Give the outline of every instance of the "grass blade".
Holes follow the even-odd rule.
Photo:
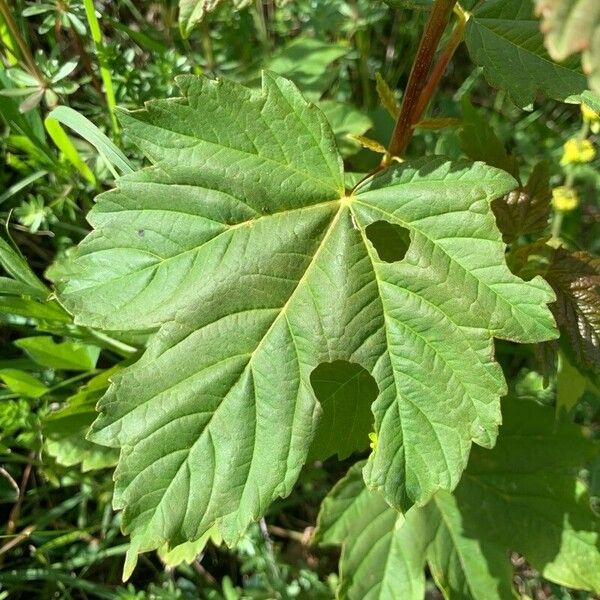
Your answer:
[[[61,125],[55,118],[47,117],[45,120],[45,127],[49,135],[58,148],[69,162],[76,168],[85,179],[94,185],[96,184],[96,179],[93,173],[86,163],[81,158],[76,148],[71,141]]]
[[[71,129],[94,146],[97,150],[108,162],[116,178],[118,175],[113,169],[113,167],[117,169],[123,174],[132,173],[134,169],[131,163],[119,148],[87,118],[71,108],[64,106],[59,106],[52,111],[48,117],[61,123]]]
[[[105,51],[100,26],[96,14],[93,0],[83,0],[86,16],[91,33],[99,63],[101,77],[103,81],[106,101],[110,114],[112,127],[115,134],[119,134],[119,127],[115,112],[116,106],[116,100],[110,71],[107,66],[105,58]]]

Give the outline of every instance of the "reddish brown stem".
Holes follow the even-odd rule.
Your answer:
[[[431,69],[437,47],[449,20],[457,0],[436,0],[423,33],[417,53],[415,57],[402,103],[401,110],[394,129],[388,150],[390,156],[401,156],[405,151],[412,137],[415,110],[420,101],[422,93],[427,83],[427,79]]]
[[[420,96],[419,100],[414,110],[412,124],[417,123],[421,118],[434,95],[445,72],[457,49],[463,39],[466,22],[462,17],[456,25],[450,38],[441,53]]]

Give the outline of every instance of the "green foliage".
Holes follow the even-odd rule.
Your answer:
[[[0,598],[329,599],[338,598],[532,598],[582,600],[600,592],[598,423],[600,419],[599,193],[597,137],[600,132],[595,5],[584,0],[463,0],[452,15],[452,0],[401,0],[108,2],[0,0],[1,225],[0,254],[0,501],[5,518],[0,535]],[[400,134],[412,140],[401,157],[389,155],[390,140]],[[430,72],[409,80],[410,71],[431,61]],[[309,544],[315,522],[320,546]]]
[[[97,150],[106,160],[123,174],[132,172],[133,168],[130,162],[119,148],[114,145],[107,136],[82,115],[70,108],[65,106],[59,106],[52,111],[46,121],[46,123],[56,121],[63,124],[72,129],[79,135],[93,145]]]
[[[340,359],[359,363],[371,372],[381,393],[374,405],[379,442],[366,476],[395,506],[426,502],[437,489],[452,489],[458,482],[472,442],[492,446],[500,418],[498,401],[505,388],[499,367],[490,360],[491,333],[514,341],[535,342],[553,337],[553,322],[544,304],[554,299],[542,280],[520,281],[507,270],[489,202],[514,187],[511,177],[489,167],[432,160],[393,168],[347,195],[331,132],[320,112],[307,104],[288,81],[265,73],[260,93],[221,80],[179,79],[185,101],[159,101],[122,118],[127,132],[152,160],[154,167],[119,180],[119,189],[100,198],[90,218],[96,230],[79,246],[59,295],[79,325],[132,330],[161,327],[143,360],[114,377],[114,385],[100,404],[101,416],[93,428],[93,441],[125,448],[117,472],[116,505],[124,509],[124,529],[132,534],[133,552],[196,539],[217,523],[226,542],[232,544],[278,495],[287,495],[306,457],[319,414],[309,377],[319,363]],[[409,229],[413,244],[402,264],[382,262],[366,236],[366,227],[382,219]],[[225,444],[237,415],[247,425],[236,432],[240,446]],[[445,287],[460,290],[460,302],[442,307]],[[180,400],[168,410],[156,411],[173,392]],[[164,505],[181,505],[181,512],[168,513]],[[450,432],[444,422],[449,412],[455,417]],[[197,457],[210,455],[212,460],[200,467]],[[326,302],[335,292],[337,309]],[[423,356],[421,366],[409,357]],[[210,160],[210,173],[201,169]],[[428,448],[426,462],[420,448]]]
[[[100,347],[65,341],[57,344],[50,336],[36,336],[18,339],[15,344],[25,352],[33,361],[42,366],[56,369],[74,371],[90,371],[94,369],[100,352]]]
[[[308,460],[323,460],[337,454],[339,459],[345,459],[356,451],[365,450],[368,444],[369,435],[373,429],[371,406],[378,394],[378,389],[373,379],[365,369],[355,364],[341,361],[323,363],[311,373],[310,382],[323,412],[310,448]]]
[[[32,271],[25,260],[4,240],[0,238],[0,264],[4,270],[12,279],[15,285],[12,286],[14,292],[38,298],[44,298],[49,295],[49,290],[45,286]]]
[[[519,552],[548,579],[572,587],[594,591],[600,590],[600,527],[589,506],[589,501],[577,473],[598,451],[576,426],[563,420],[554,431],[554,412],[520,399],[506,399],[503,406],[504,424],[494,451],[475,448],[463,478],[454,494],[439,492],[425,507],[414,507],[404,516],[388,506],[380,495],[365,488],[360,472],[360,463],[356,464],[324,500],[314,538],[319,544],[342,544],[340,596],[347,598],[423,598],[425,586],[423,567],[426,561],[437,583],[447,598],[505,599],[513,596],[508,550]]]
[[[370,118],[358,110],[351,107],[347,104],[330,100],[325,100],[318,103],[319,108],[321,109],[330,125],[335,136],[337,146],[342,156],[347,157],[356,153],[359,149],[359,145],[348,136],[358,136],[362,135],[372,128],[373,124]]]
[[[34,398],[40,397],[48,391],[48,387],[31,375],[26,372],[16,369],[6,368],[0,370],[0,380],[5,384],[8,389],[14,393],[25,397]]]
[[[216,9],[223,0],[179,0],[179,23],[182,34],[187,37],[195,26],[202,22],[207,15]],[[250,0],[232,0],[234,8],[242,8],[250,4]]]
[[[469,52],[475,63],[483,67],[486,78],[493,87],[505,89],[519,106],[525,106],[533,102],[537,92],[541,91],[548,97],[560,100],[564,100],[572,95],[580,93],[586,88],[586,79],[579,69],[577,59],[558,64],[551,61],[543,46],[543,40],[538,21],[534,16],[532,0],[487,0],[477,6],[467,24],[465,39]]]
[[[507,152],[504,145],[497,135],[493,128],[482,115],[481,116],[465,96],[462,105],[462,109],[464,121],[462,130],[460,134],[461,146],[464,153],[473,160],[479,160],[512,174],[514,178],[519,179],[519,170],[516,158]]]
[[[318,100],[331,83],[333,72],[331,68],[332,63],[344,56],[349,51],[343,44],[327,44],[311,38],[298,37],[284,47],[269,60],[266,65],[267,69],[284,76],[292,81],[302,89],[304,96],[310,100]]]
[[[46,440],[46,450],[59,464],[68,467],[80,464],[83,472],[115,466],[117,459],[117,453],[92,443],[86,439],[87,432],[96,415],[95,406],[97,402],[107,390],[110,378],[118,369],[114,368],[104,371],[92,378],[73,395],[66,399],[63,407],[59,410],[49,414],[43,421],[42,426]]]

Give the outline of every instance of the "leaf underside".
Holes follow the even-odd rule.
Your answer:
[[[120,179],[116,190],[101,195],[88,217],[94,230],[80,245],[63,281],[57,282],[60,299],[80,324],[111,330],[156,330],[142,359],[115,375],[92,431],[92,441],[121,449],[115,480],[115,507],[123,509],[123,530],[132,534],[132,553],[197,540],[216,524],[226,543],[233,543],[276,497],[289,494],[306,459],[321,413],[310,378],[319,364],[343,361],[362,367],[373,377],[379,393],[373,407],[379,444],[365,471],[367,482],[395,506],[426,502],[438,489],[454,489],[467,462],[472,441],[488,447],[494,443],[500,418],[499,397],[506,391],[503,376],[493,357],[493,337],[533,343],[556,336],[548,304],[555,296],[540,277],[526,283],[509,272],[489,202],[514,188],[512,176],[480,163],[450,163],[438,157],[395,166],[348,194],[343,187],[342,164],[329,126],[320,110],[306,102],[291,82],[265,72],[261,90],[252,90],[231,82],[186,76],[177,80],[183,97],[148,103],[145,110],[121,115],[127,134],[145,152],[153,166]],[[376,220],[407,228],[412,241],[401,262],[383,262],[364,232]]]
[[[381,495],[366,488],[360,474],[360,465],[354,465],[323,502],[315,534],[317,543],[342,545],[339,596],[349,600],[386,599],[422,600],[425,593],[424,567],[426,563],[445,597],[480,600],[503,600],[514,597],[509,551],[521,552],[530,564],[547,578],[563,585],[597,592],[600,588],[600,525],[589,504],[589,497],[577,478],[578,470],[597,453],[597,448],[570,422],[556,423],[553,409],[520,399],[506,399],[503,409],[505,420],[496,447],[491,451],[476,447],[462,479],[454,494],[441,491],[424,507],[414,507],[404,516],[388,506]]]
[[[600,373],[600,259],[583,251],[571,252],[559,247],[554,253],[546,277],[556,293],[557,301],[551,307],[559,326],[564,329],[569,347],[578,364]]]
[[[536,0],[536,10],[542,18],[542,30],[545,35],[545,42],[549,52],[554,60],[563,61],[574,54],[582,53],[582,60],[583,70],[587,74],[591,89],[600,93],[600,4],[595,0]]]
[[[499,228],[503,235],[503,239],[508,243],[513,241],[524,235],[539,234],[546,229],[549,221],[551,202],[551,193],[548,168],[545,163],[538,163],[533,169],[527,184],[518,188],[500,199],[494,201],[493,208]]]

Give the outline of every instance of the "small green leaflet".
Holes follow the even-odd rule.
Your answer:
[[[585,104],[590,108],[600,114],[600,95],[589,90],[587,90],[581,94],[580,97],[576,98],[576,101],[580,103]]]
[[[537,93],[541,92],[552,99],[563,100],[572,95],[581,93],[587,86],[586,78],[581,71],[577,59],[571,59],[559,64],[552,60],[545,49],[539,21],[535,16],[532,0],[487,0],[477,5],[468,21],[465,33],[465,40],[471,57],[476,64],[483,67],[486,78],[493,87],[505,89],[519,106],[525,106],[533,102]]]
[[[354,451],[367,449],[369,441],[369,433],[373,431],[373,416],[370,408],[378,393],[378,389],[373,379],[366,370],[357,365],[341,361],[321,364],[311,375],[311,384],[323,410],[307,460],[323,460],[335,454],[341,459],[348,458]]]
[[[463,125],[460,135],[461,147],[463,151],[470,159],[480,161],[503,170],[509,173],[519,181],[519,168],[517,159],[506,151],[504,144],[500,139],[486,116],[474,108],[467,96],[462,98]]]
[[[114,449],[105,447],[92,443],[86,439],[87,428],[83,428],[69,433],[59,437],[55,436],[50,436],[46,439],[45,450],[49,456],[53,457],[59,465],[68,467],[80,465],[81,471],[84,472],[112,467],[117,463],[117,454]]]
[[[195,26],[201,23],[207,15],[215,10],[219,5],[223,3],[223,0],[179,0],[179,26],[183,37],[188,37]],[[252,0],[228,0],[231,1],[235,9],[241,9],[250,4]]]
[[[36,298],[43,299],[47,298],[50,292],[46,287],[33,272],[27,263],[4,239],[0,238],[0,264],[5,272],[14,279],[15,283],[20,284],[19,293]],[[2,278],[3,282],[7,282],[7,278]]]
[[[373,123],[371,119],[358,110],[347,103],[338,102],[333,100],[325,100],[317,104],[325,115],[332,128],[336,139],[336,143],[341,154],[344,157],[354,154],[360,150],[360,145],[348,137],[350,135],[359,136],[364,134],[373,127]]]
[[[45,394],[49,388],[38,379],[26,372],[18,369],[8,368],[0,369],[0,381],[12,392],[28,398],[38,398]]]
[[[531,565],[548,579],[567,586],[596,592],[600,591],[600,523],[590,509],[588,493],[577,479],[578,471],[597,454],[597,447],[583,436],[577,426],[565,421],[556,425],[553,409],[520,399],[507,399],[502,406],[505,420],[496,447],[491,451],[476,447],[456,493],[438,492],[426,507],[414,507],[404,516],[388,506],[380,495],[365,488],[360,471],[361,463],[354,465],[323,502],[315,534],[318,544],[342,544],[339,597],[351,600],[393,599],[422,600],[425,592],[424,569],[426,562],[445,599],[504,600],[517,595],[512,591],[512,569],[508,558],[510,550],[522,553]]]
[[[42,428],[45,439],[45,451],[54,458],[58,464],[65,466],[81,465],[82,472],[114,466],[117,462],[118,453],[115,449],[97,445],[86,439],[86,434],[96,415],[95,406],[98,400],[109,386],[109,379],[118,369],[114,367],[100,373],[91,379],[79,389],[77,393],[67,399],[64,406],[58,411],[52,412],[43,419]]]
[[[133,539],[127,573],[133,568],[135,553],[197,540],[216,524],[226,544],[235,542],[251,522],[259,518],[274,499],[289,494],[307,457],[322,412],[310,382],[318,365],[343,361],[361,366],[373,377],[379,393],[373,407],[379,442],[364,475],[395,506],[426,502],[438,489],[454,489],[467,462],[471,443],[493,446],[500,420],[499,397],[507,391],[500,367],[493,359],[493,337],[532,343],[557,336],[548,304],[555,296],[540,277],[526,283],[512,274],[504,263],[504,248],[489,203],[517,185],[510,175],[486,165],[432,158],[394,166],[351,192],[344,190],[341,159],[330,127],[320,109],[306,102],[292,82],[265,72],[261,90],[253,90],[229,81],[185,76],[177,79],[183,97],[147,103],[146,110],[121,114],[125,130],[151,161],[153,166],[119,179],[118,189],[101,195],[88,217],[95,229],[80,245],[58,286],[60,298],[80,325],[122,331],[156,330],[142,359],[114,376],[90,435],[94,442],[122,448],[115,483],[115,507],[123,509],[123,528]],[[367,235],[367,226],[380,220],[407,229],[412,241],[402,261],[382,262]]]
[[[298,36],[282,48],[267,61],[265,69],[279,74],[294,82],[302,92],[307,99],[317,101],[330,86],[336,75],[336,71],[332,68],[332,64],[348,53],[349,49],[347,45],[326,42],[305,36]]]
[[[94,369],[100,353],[99,347],[77,342],[64,341],[58,343],[50,336],[33,336],[16,340],[14,344],[21,349],[35,362],[41,366],[55,369],[71,371],[88,371]]]

